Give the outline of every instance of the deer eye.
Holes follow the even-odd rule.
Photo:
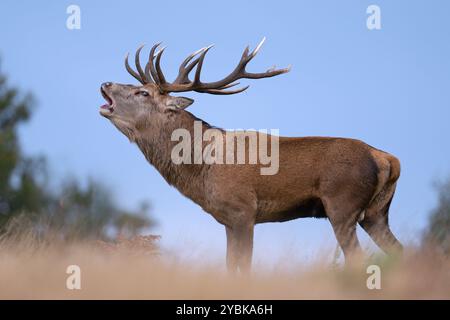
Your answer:
[[[149,93],[146,91],[138,91],[135,93],[143,96],[149,96]]]

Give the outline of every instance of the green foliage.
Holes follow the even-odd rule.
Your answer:
[[[424,236],[425,243],[434,245],[441,249],[446,255],[450,255],[450,178],[445,182],[436,184],[436,188],[438,192],[438,205],[432,211],[429,220],[429,224]]]
[[[4,232],[9,222],[14,218],[26,216],[33,223],[35,228],[41,231],[50,229],[59,233],[61,237],[68,239],[76,238],[107,238],[118,233],[129,236],[137,235],[142,229],[150,227],[155,223],[148,216],[149,206],[144,204],[137,211],[127,211],[118,207],[111,192],[102,183],[90,179],[85,186],[76,179],[65,180],[57,192],[47,189],[47,165],[44,157],[27,157],[21,152],[18,136],[18,129],[20,125],[27,122],[31,116],[34,103],[31,95],[22,95],[15,89],[8,86],[6,78],[2,73],[0,68],[0,233]]]

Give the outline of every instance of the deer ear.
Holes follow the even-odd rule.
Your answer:
[[[183,97],[170,97],[167,101],[166,103],[167,107],[172,108],[180,109],[184,109],[191,105],[194,101],[194,100],[189,98]]]

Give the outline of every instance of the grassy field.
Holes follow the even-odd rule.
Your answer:
[[[207,261],[199,261],[195,263],[182,263],[171,255],[159,254],[153,237],[137,237],[131,240],[121,239],[114,243],[94,242],[79,242],[63,243],[55,237],[48,237],[44,240],[29,234],[14,237],[7,237],[0,240],[0,299],[398,299],[450,299],[450,260],[439,255],[430,250],[408,249],[402,259],[390,259],[383,256],[372,257],[370,261],[363,261],[358,267],[346,268],[332,265],[319,259],[294,267],[284,268],[282,261],[275,267],[268,268],[256,267],[249,277],[225,274],[222,263]],[[367,264],[378,264],[381,269],[381,290],[368,290],[366,283],[368,276],[366,269]],[[68,265],[78,265],[81,270],[81,290],[68,290],[65,282],[69,276],[66,272]]]

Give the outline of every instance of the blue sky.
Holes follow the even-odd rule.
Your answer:
[[[7,73],[12,84],[34,93],[39,104],[31,123],[23,127],[21,138],[27,154],[47,154],[54,177],[70,175],[84,177],[93,176],[108,182],[121,205],[134,208],[142,199],[151,201],[159,226],[154,232],[163,235],[163,245],[187,256],[210,255],[222,259],[225,251],[225,236],[223,228],[197,206],[170,187],[144,159],[138,150],[107,121],[98,115],[98,107],[104,103],[98,87],[104,81],[127,83],[137,82],[124,70],[123,59],[126,52],[133,52],[141,43],[152,44],[162,40],[166,46],[163,67],[168,78],[173,79],[183,58],[192,51],[212,43],[216,46],[209,52],[203,68],[203,80],[215,80],[230,72],[248,43],[254,47],[265,35],[268,40],[248,70],[259,71],[275,64],[280,67],[293,65],[289,74],[269,79],[248,82],[251,86],[247,92],[233,96],[186,95],[196,100],[189,111],[218,127],[231,128],[279,129],[281,135],[294,136],[320,135],[358,138],[376,147],[392,153],[402,161],[402,173],[390,214],[392,229],[404,243],[417,240],[436,199],[431,181],[446,177],[450,172],[449,126],[450,112],[450,49],[448,15],[450,3],[446,1],[229,1],[223,2],[201,1],[2,1],[0,5],[0,53],[3,71]],[[302,259],[316,255],[325,247],[333,247],[335,242],[329,222],[323,220],[303,219],[281,224],[257,225],[255,244],[256,261],[263,262],[296,257]],[[366,8],[371,4],[380,5],[382,30],[369,31],[366,27]],[[66,9],[71,3],[81,7],[81,30],[68,30]],[[363,243],[369,240],[360,232]]]

